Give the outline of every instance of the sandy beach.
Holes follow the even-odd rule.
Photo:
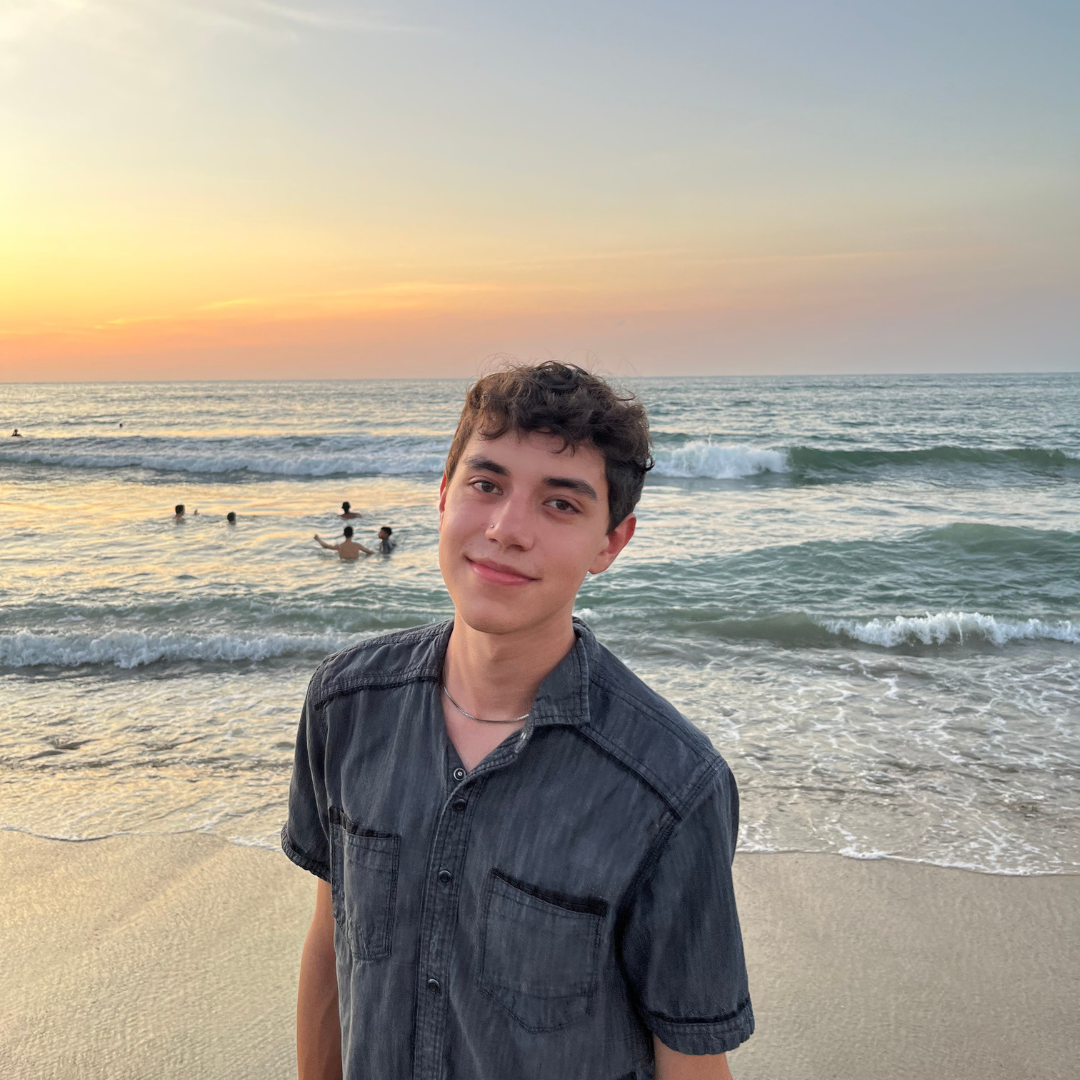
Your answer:
[[[735,868],[759,1032],[731,1058],[735,1080],[907,1080],[916,1075],[959,1080],[1057,1080],[1076,1075],[1076,1002],[1080,997],[1080,877],[1003,877],[889,861],[857,861],[831,855],[739,855]],[[293,1018],[296,969],[313,898],[313,879],[275,852],[232,845],[209,836],[125,837],[82,843],[50,841],[10,832],[0,834],[0,952],[5,960],[0,990],[0,1064],[10,1080],[283,1079],[293,1076]]]

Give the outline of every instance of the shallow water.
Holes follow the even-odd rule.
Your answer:
[[[650,409],[658,449],[634,541],[610,572],[585,583],[578,610],[607,644],[706,731],[732,764],[741,785],[744,848],[884,855],[1013,874],[1080,870],[1080,376],[630,380]],[[437,567],[435,502],[440,468],[466,384],[457,381],[26,386],[0,387],[5,422],[27,436],[0,442],[0,709],[0,825],[58,837],[208,829],[240,842],[273,844],[283,813],[296,720],[307,679],[321,656],[365,636],[450,615]],[[400,543],[393,557],[342,563],[310,539],[341,532],[335,509],[345,497],[364,513],[356,528],[363,543],[389,523]],[[170,519],[175,501],[189,506],[185,523]]]

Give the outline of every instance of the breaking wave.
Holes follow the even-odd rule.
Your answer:
[[[847,449],[823,449],[801,445],[777,449],[725,443],[713,440],[660,435],[657,440],[655,475],[676,478],[740,479],[766,474],[786,475],[796,484],[803,478],[847,477],[862,472],[892,468],[939,468],[953,466],[974,466],[982,468],[1050,473],[1080,468],[1080,460],[1056,449],[1034,448],[991,449],[974,447],[946,446],[907,450]]]
[[[1002,647],[1012,641],[1039,640],[1080,644],[1080,624],[1071,621],[1049,622],[1036,618],[1014,621],[974,612],[948,611],[920,616],[896,616],[892,619],[877,618],[866,621],[848,619],[822,620],[821,625],[831,633],[872,645],[888,648],[917,643],[928,645],[962,644],[970,640]]]
[[[1,462],[83,469],[143,469],[152,471],[212,474],[248,474],[297,477],[324,477],[338,475],[399,475],[442,472],[449,441],[404,436],[379,438],[338,436],[311,438],[243,438],[228,440],[153,438],[42,440],[42,446],[0,452]]]
[[[935,447],[904,450],[829,450],[797,445],[787,451],[788,464],[794,472],[842,471],[851,472],[869,468],[956,465],[1019,468],[1029,471],[1059,470],[1063,468],[1080,466],[1080,459],[1071,457],[1060,450],[1034,447],[999,449],[943,445]]]
[[[15,448],[0,447],[0,463],[83,469],[139,469],[167,473],[301,477],[428,474],[439,475],[451,440],[427,435],[319,435],[315,436],[247,436],[234,439],[130,436],[126,437],[41,439]],[[1056,449],[1034,448],[992,449],[952,446],[905,450],[822,449],[800,445],[776,448],[758,447],[672,433],[657,433],[654,474],[666,478],[735,480],[770,474],[787,476],[789,481],[845,479],[863,472],[891,468],[967,466],[1057,474],[1080,467],[1080,460]]]
[[[726,445],[696,439],[674,449],[657,449],[654,472],[659,475],[676,478],[738,479],[765,473],[787,473],[789,469],[786,451],[755,448],[747,445]]]
[[[115,629],[99,634],[43,634],[25,631],[0,636],[0,666],[9,667],[108,665],[129,669],[165,661],[257,661],[295,655],[325,655],[342,648],[365,635],[271,633],[262,635],[221,633],[203,636],[179,632],[150,633]]]
[[[726,641],[767,642],[789,649],[828,648],[854,644],[886,649],[923,646],[951,648],[999,649],[1015,642],[1057,642],[1080,646],[1080,623],[1069,620],[1053,621],[1036,618],[1004,618],[975,612],[947,611],[922,615],[867,618],[831,618],[794,610],[751,616],[710,615],[701,610],[669,612],[663,622],[663,631],[678,639],[700,636]],[[612,611],[581,608],[575,613],[602,631],[618,634],[620,624],[636,613],[644,621],[657,622],[657,613],[643,609],[639,612]]]

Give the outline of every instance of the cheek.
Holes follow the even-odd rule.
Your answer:
[[[553,535],[546,545],[545,562],[549,569],[547,576],[563,585],[572,585],[576,587],[580,584],[595,559],[595,545],[580,537],[569,537],[564,533]]]
[[[440,534],[445,541],[451,543],[462,543],[477,533],[483,533],[487,525],[487,521],[481,508],[466,502],[448,500],[440,519]]]

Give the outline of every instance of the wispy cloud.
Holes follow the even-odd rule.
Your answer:
[[[233,32],[273,38],[303,30],[365,34],[428,34],[440,32],[437,27],[400,21],[376,7],[284,3],[277,0],[0,0],[0,47],[7,46],[9,64],[18,58],[9,51],[17,45],[69,33],[69,25],[90,46],[101,46],[103,38],[114,38],[120,33],[137,29],[152,32],[176,21],[211,31]]]
[[[365,12],[349,9],[291,5],[269,0],[243,0],[242,6],[250,10],[297,25],[319,30],[341,30],[365,33],[435,33],[435,27],[406,23],[384,17],[376,11]]]
[[[535,284],[496,281],[464,282],[427,280],[389,283],[375,286],[294,292],[228,298],[165,314],[152,314],[111,318],[87,328],[99,332],[113,332],[142,326],[165,325],[176,327],[218,323],[222,321],[255,319],[261,322],[309,318],[377,315],[419,309],[434,311],[460,310],[479,300],[482,307],[498,303],[499,298],[516,302],[533,300],[538,292]],[[538,290],[545,295],[580,295],[593,291],[580,285],[560,284]]]

